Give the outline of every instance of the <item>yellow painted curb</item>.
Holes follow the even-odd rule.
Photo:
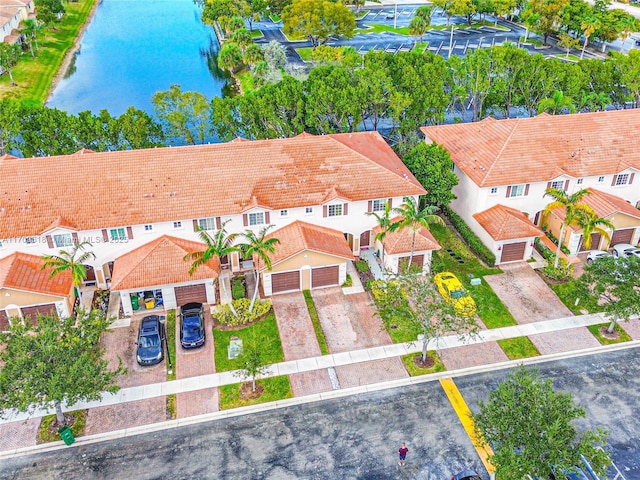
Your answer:
[[[488,461],[488,457],[494,454],[491,447],[487,445],[482,445],[475,433],[474,426],[474,422],[471,415],[471,412],[452,378],[442,378],[439,381],[462,425],[470,439],[489,475],[495,474],[495,467]]]

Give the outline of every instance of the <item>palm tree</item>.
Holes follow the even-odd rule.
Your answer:
[[[572,98],[564,95],[562,91],[556,89],[551,98],[542,99],[538,104],[538,112],[546,112],[554,115],[559,114],[566,108],[571,113],[575,113],[575,107]]]
[[[380,228],[380,231],[376,235],[374,239],[381,242],[382,246],[381,253],[381,261],[384,271],[384,258],[385,246],[384,242],[386,238],[387,233],[391,231],[392,224],[391,219],[391,208],[389,202],[385,202],[383,214],[374,211],[370,212],[367,212],[367,215],[375,217]]]
[[[566,227],[576,223],[577,219],[578,211],[582,211],[589,214],[595,214],[590,206],[580,202],[583,197],[591,192],[586,189],[580,190],[570,195],[563,190],[552,188],[547,188],[544,196],[548,196],[554,199],[551,203],[547,205],[542,214],[546,215],[553,210],[560,208],[565,209],[565,218],[562,223],[558,239],[558,243],[554,263],[554,268],[558,267],[561,246],[563,241]]]
[[[78,299],[80,295],[78,288],[86,277],[86,268],[84,263],[91,259],[95,259],[96,255],[91,251],[83,251],[87,248],[93,247],[90,242],[86,241],[74,245],[71,250],[60,250],[59,255],[44,255],[40,258],[44,261],[41,269],[51,268],[50,279],[61,273],[66,272],[70,272],[72,277],[74,288],[74,293]]]
[[[601,25],[600,20],[595,17],[591,16],[584,19],[581,23],[580,28],[582,29],[585,39],[581,53],[580,59],[582,59],[585,51],[588,44],[589,38]]]
[[[267,231],[275,225],[269,225],[260,229],[257,234],[250,230],[248,230],[242,235],[248,242],[238,246],[243,250],[245,255],[253,257],[257,259],[257,263],[254,267],[256,284],[249,310],[251,313],[258,295],[260,276],[260,260],[262,260],[268,270],[271,270],[271,260],[268,254],[275,252],[275,246],[281,242],[276,237],[266,238]]]
[[[578,210],[576,223],[582,230],[581,245],[579,245],[578,250],[579,252],[583,245],[586,249],[591,249],[592,233],[599,233],[608,243],[610,240],[610,236],[607,230],[602,227],[604,227],[613,231],[615,228],[613,224],[608,220],[597,216],[594,212],[589,212],[581,210]]]
[[[438,211],[438,207],[431,205],[421,209],[414,197],[403,197],[403,204],[392,210],[402,216],[402,219],[391,226],[391,231],[407,228],[411,229],[412,233],[412,240],[411,251],[407,267],[407,271],[412,263],[414,252],[416,235],[421,228],[428,229],[430,224],[435,224],[444,226],[445,224],[442,218],[434,213]]]
[[[200,267],[215,259],[219,262],[221,258],[231,254],[231,253],[239,251],[239,247],[232,245],[238,234],[228,234],[225,227],[230,220],[226,220],[221,226],[213,235],[197,226],[197,231],[200,238],[207,248],[203,251],[191,252],[184,256],[183,260],[192,262],[188,273],[191,275]],[[218,281],[221,290],[224,294],[226,299],[227,295],[225,283],[219,276]],[[238,315],[231,301],[229,304],[232,314],[237,317]]]
[[[39,26],[36,20],[32,19],[27,19],[22,22],[23,28],[19,30],[24,36],[26,42],[29,46],[32,57],[36,57],[35,56],[33,45],[34,40],[36,44],[36,51],[38,48],[37,37],[37,33],[39,29]]]
[[[410,36],[411,34],[415,38],[414,42],[417,46],[417,40],[419,36],[422,43],[423,36],[427,30],[430,24],[430,17],[416,16],[412,18],[408,27]]]

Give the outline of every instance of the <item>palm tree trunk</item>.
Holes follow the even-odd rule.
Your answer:
[[[220,275],[219,280],[220,286],[225,298],[229,298],[227,296],[226,286],[223,278]],[[228,305],[229,305],[231,311],[234,316],[234,317],[238,317],[238,315],[233,305],[233,299],[231,299],[231,300]]]
[[[65,425],[65,418],[63,413],[62,410],[61,402],[56,402],[55,406],[56,414],[56,418],[58,425]]]
[[[251,304],[250,302],[249,312],[252,312],[257,298],[259,287],[260,275],[258,270],[256,270],[256,279],[254,292],[253,294]]]
[[[415,242],[416,232],[414,229],[413,233],[411,250],[409,260],[407,267],[407,274],[410,270],[414,254]]]
[[[448,56],[447,58],[450,58],[452,53],[453,43],[453,31],[454,27],[452,23],[451,27],[450,38],[450,42]]]
[[[558,246],[557,244],[556,254],[554,262],[554,268],[558,268],[560,253],[564,235],[565,227],[565,223],[562,223],[558,240]]]

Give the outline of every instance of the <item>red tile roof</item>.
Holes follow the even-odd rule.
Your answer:
[[[114,290],[125,290],[170,284],[217,278],[220,270],[219,261],[213,260],[206,265],[201,266],[191,276],[188,272],[192,262],[182,260],[186,254],[197,251],[202,251],[206,248],[206,244],[164,235],[116,259],[110,287]]]
[[[420,128],[428,139],[445,147],[450,153],[455,164],[479,186],[495,186],[553,180],[563,174],[578,178],[587,176],[615,174],[631,167],[640,170],[640,150],[637,146],[637,137],[640,132],[640,109],[623,110],[565,115],[552,115],[544,114],[530,118],[497,120],[489,118],[473,123],[432,126]]]
[[[237,214],[245,210],[252,203],[275,209],[320,205],[333,189],[347,201],[421,194],[426,192],[377,133],[359,133],[350,135],[302,136],[286,139],[232,142],[220,144],[95,153],[84,152],[79,154],[41,158],[17,159],[7,156],[0,157],[0,238],[38,235],[60,216],[69,220],[80,230]]]
[[[391,254],[410,253],[413,239],[413,233],[410,227],[392,232],[388,232],[385,237],[384,242],[384,246],[385,252]],[[442,249],[441,247],[427,228],[420,228],[415,237],[415,243],[414,252],[417,252]],[[398,216],[390,220],[393,224],[399,221],[403,218]],[[378,226],[373,229],[374,235],[377,235],[382,229]]]
[[[0,287],[56,296],[65,297],[69,295],[73,285],[73,280],[70,272],[62,272],[51,278],[51,268],[42,269],[43,263],[42,259],[37,256],[18,252],[10,255],[0,260]]]
[[[606,218],[618,213],[622,213],[640,219],[640,210],[634,207],[622,198],[592,188],[588,188],[589,194],[582,198],[581,202],[591,207],[599,218]],[[556,208],[551,213],[562,221],[564,221],[566,212],[563,208]],[[571,225],[571,229],[575,231],[581,230],[578,225]]]
[[[277,238],[281,243],[276,244],[274,253],[269,255],[272,265],[273,266],[289,258],[306,250],[327,254],[352,260],[355,257],[342,232],[336,230],[307,223],[300,221],[296,221],[288,225],[270,233],[266,238]],[[265,269],[261,261],[261,271]]]
[[[532,223],[526,215],[516,209],[500,205],[496,205],[488,209],[472,215],[495,241],[506,240],[543,236],[544,234],[541,229]]]

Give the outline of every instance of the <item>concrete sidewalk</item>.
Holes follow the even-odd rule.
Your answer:
[[[68,411],[114,405],[186,392],[190,392],[242,382],[242,378],[236,370],[145,385],[123,388],[114,394],[104,394],[99,401],[79,403],[62,409]],[[300,373],[388,358],[397,357],[421,351],[421,343],[417,341],[405,343],[381,346],[289,361],[271,365],[264,377],[270,377]],[[514,338],[566,330],[608,322],[607,317],[602,313],[594,314],[568,317],[481,331],[476,337],[459,337],[454,335],[441,338],[437,346],[438,350],[443,350],[505,339]],[[25,420],[54,413],[54,410],[37,410],[30,414],[14,412],[0,420],[0,424]],[[430,344],[428,350],[435,350],[436,344]]]

